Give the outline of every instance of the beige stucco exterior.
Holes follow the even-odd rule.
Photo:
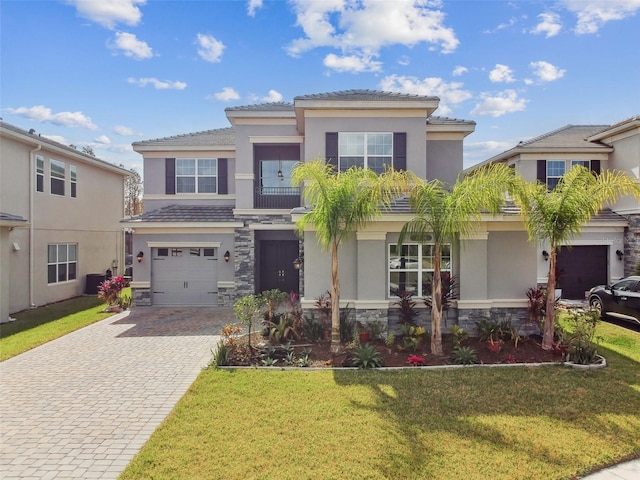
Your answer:
[[[124,211],[124,180],[128,171],[79,152],[73,149],[3,123],[0,127],[2,138],[0,146],[0,211],[25,218],[29,225],[16,228],[4,228],[0,241],[1,257],[2,319],[9,314],[34,306],[38,306],[83,294],[86,274],[103,273],[108,269],[124,268],[124,237],[119,223]],[[48,249],[49,244],[77,244],[76,279],[57,283],[48,283]],[[51,189],[51,160],[65,163],[64,195],[52,194]],[[42,160],[44,167],[42,178],[42,192],[36,191],[36,156]],[[71,196],[71,166],[76,172],[76,197]]]

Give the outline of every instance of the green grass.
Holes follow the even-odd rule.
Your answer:
[[[81,328],[113,315],[112,313],[100,312],[106,305],[96,297],[82,296],[30,310],[26,310],[13,315],[18,321],[0,325],[0,362]],[[122,291],[130,296],[130,291],[126,289]]]
[[[603,370],[584,372],[557,366],[536,368],[475,368],[438,371],[413,370],[395,371],[323,371],[205,370],[125,471],[120,479],[389,479],[569,479],[623,459],[640,456],[640,334],[604,323],[599,331],[605,338],[599,351],[606,356],[609,366]]]

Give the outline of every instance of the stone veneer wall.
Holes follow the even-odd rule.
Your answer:
[[[150,288],[132,288],[132,298],[131,302],[133,306],[151,306],[151,293]]]
[[[625,276],[636,274],[636,268],[640,263],[640,214],[628,215],[627,218],[629,225],[625,230],[624,241],[624,253],[625,257],[624,272]]]
[[[476,335],[476,322],[486,318],[496,321],[502,321],[510,318],[513,326],[522,326],[526,324],[528,320],[528,313],[526,308],[492,308],[490,309],[466,309],[457,311],[457,324],[472,336]],[[525,333],[535,333],[526,331]],[[446,331],[443,328],[443,333]]]

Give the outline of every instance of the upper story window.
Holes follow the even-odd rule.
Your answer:
[[[51,194],[65,196],[65,163],[57,160],[51,159],[50,162],[50,190]]]
[[[52,284],[65,282],[77,279],[77,244],[48,244],[48,261],[47,266],[48,274],[48,284]]]
[[[36,179],[35,177],[36,185],[36,192],[44,192],[44,157],[40,156],[41,155],[36,155],[35,159],[36,167]]]
[[[260,183],[262,195],[275,195],[282,194],[286,190],[291,189],[291,173],[298,160],[260,160]]]
[[[370,133],[348,132],[340,132],[338,137],[338,169],[344,171],[354,166],[371,169],[378,173],[382,173],[386,166],[393,166],[393,133]]]
[[[217,163],[217,159],[176,159],[176,193],[217,193],[218,168]]]
[[[431,283],[433,278],[435,254],[435,246],[431,244],[404,244],[401,248],[396,244],[389,244],[389,296],[394,296],[403,291],[419,296],[431,295]],[[450,275],[451,269],[451,248],[450,244],[443,244],[441,248],[440,262],[441,272]]]
[[[571,168],[578,165],[583,166],[583,167],[589,169],[587,170],[591,170],[591,164],[590,160],[572,160],[571,163]]]
[[[547,171],[546,174],[546,182],[548,190],[553,190],[557,185],[561,177],[565,174],[566,170],[565,165],[565,161],[549,160],[546,164]]]
[[[71,197],[76,198],[77,196],[77,167],[74,165],[70,165],[70,191]]]

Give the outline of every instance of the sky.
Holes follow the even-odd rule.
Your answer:
[[[367,89],[436,96],[441,99],[437,115],[476,121],[476,131],[465,139],[464,162],[466,168],[508,149],[525,140],[570,124],[609,124],[640,114],[640,0],[473,1],[469,0],[262,0],[225,1],[103,0],[0,0],[0,115],[4,121],[67,145],[90,146],[98,158],[142,172],[142,157],[131,149],[132,142],[230,126],[224,108],[276,101],[292,102],[295,96],[352,89]]]

